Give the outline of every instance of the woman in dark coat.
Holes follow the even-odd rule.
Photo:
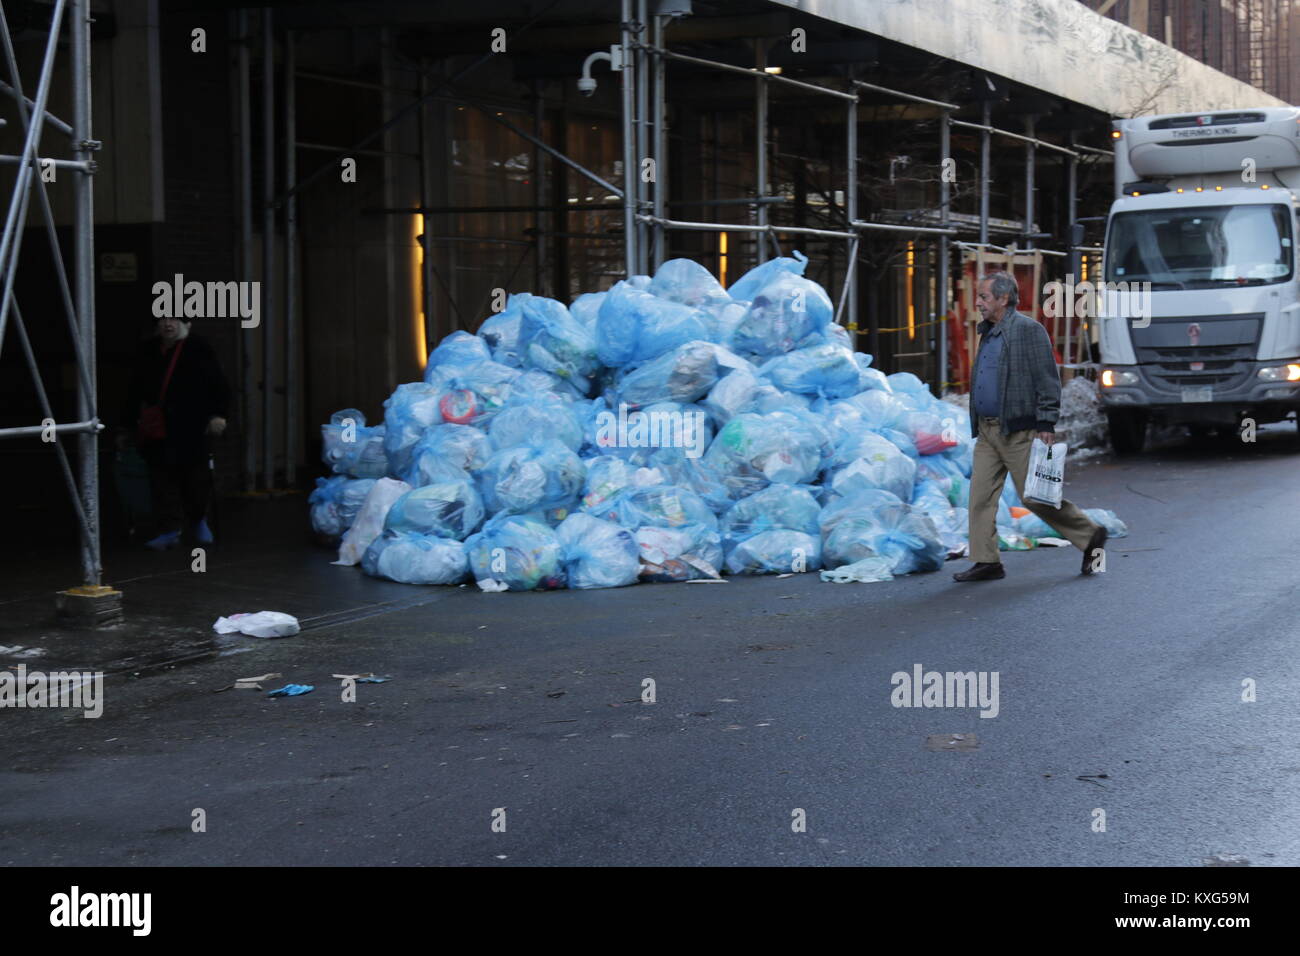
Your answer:
[[[209,544],[214,539],[206,521],[213,483],[209,466],[211,438],[225,431],[230,390],[210,345],[201,337],[189,334],[191,323],[181,318],[159,318],[155,335],[142,344],[136,357],[123,421],[133,427],[140,453],[149,466],[156,535],[145,545],[159,551],[178,545],[183,530],[188,530],[198,544]],[[151,410],[151,406],[161,407],[161,413]]]

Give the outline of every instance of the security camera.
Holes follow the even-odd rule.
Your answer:
[[[587,76],[583,76],[577,82],[577,86],[580,93],[585,96],[592,96],[597,87],[597,83],[595,79]]]

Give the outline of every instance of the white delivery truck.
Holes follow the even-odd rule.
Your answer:
[[[1260,424],[1282,420],[1300,408],[1300,272],[1297,268],[1297,219],[1300,207],[1300,109],[1287,107],[1142,117],[1113,122],[1116,196],[1107,223],[1103,265],[1107,291],[1122,285],[1149,293],[1144,316],[1119,306],[1114,290],[1098,297],[1100,359],[1099,392],[1110,423],[1113,444],[1120,454],[1142,450],[1148,423],[1188,424],[1195,430],[1239,428],[1246,417]]]

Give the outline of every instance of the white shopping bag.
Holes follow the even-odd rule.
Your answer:
[[[1029,500],[1059,508],[1063,499],[1063,482],[1067,445],[1062,442],[1047,445],[1035,436],[1032,442],[1027,472],[1024,484],[1024,499]]]

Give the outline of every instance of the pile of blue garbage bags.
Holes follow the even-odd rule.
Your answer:
[[[475,581],[486,591],[618,587],[645,581],[691,581],[745,574],[814,572],[871,565],[876,579],[934,569],[965,548],[972,442],[967,411],[935,397],[917,376],[873,369],[871,356],[855,351],[823,288],[804,276],[808,259],[797,252],[762,264],[725,289],[709,271],[690,259],[669,260],[653,275],[620,281],[607,291],[581,295],[570,305],[526,293],[515,294],[473,334],[455,331],[432,350],[422,381],[400,385],[385,403],[383,421],[372,425],[359,409],[339,410],[323,428],[323,459],[333,472],[310,496],[312,526],[318,534],[339,541],[339,564],[360,564],[365,573],[409,584],[454,585]],[[1027,549],[1052,530],[1022,509],[1009,480],[998,509],[1001,547]],[[1113,513],[1096,511],[1116,536],[1125,530]]]

